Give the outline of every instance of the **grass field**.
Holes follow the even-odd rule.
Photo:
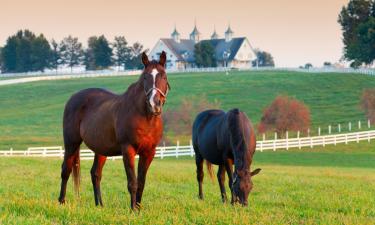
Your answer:
[[[359,144],[340,145],[336,147],[272,152],[256,152],[253,168],[262,167],[262,172],[254,178],[254,188],[249,199],[249,206],[245,208],[228,204],[223,205],[220,200],[219,189],[217,182],[212,183],[206,176],[204,183],[205,201],[200,201],[197,197],[197,188],[194,159],[189,157],[176,159],[168,158],[161,160],[155,158],[149,172],[143,199],[143,209],[138,213],[131,212],[129,208],[129,196],[126,189],[124,169],[121,160],[107,162],[103,174],[102,187],[104,208],[95,208],[89,171],[92,161],[82,161],[82,170],[81,197],[77,200],[74,195],[71,180],[68,187],[67,204],[61,207],[57,202],[60,180],[60,159],[0,158],[0,224],[166,224],[375,224],[375,147],[372,143],[363,142]]]
[[[324,126],[326,130],[329,124],[346,123],[352,121],[365,120],[363,112],[359,109],[359,100],[363,89],[375,86],[375,77],[356,74],[318,74],[276,71],[260,72],[250,72],[232,72],[229,76],[222,73],[171,74],[169,77],[172,88],[165,108],[173,108],[179,105],[183,97],[206,95],[210,101],[218,100],[224,110],[237,107],[246,112],[254,123],[258,123],[263,109],[279,94],[287,94],[305,102],[310,107],[313,127]],[[8,149],[12,147],[16,149],[23,149],[30,146],[62,145],[62,140],[62,115],[65,103],[71,95],[81,89],[91,87],[100,87],[109,89],[117,93],[122,93],[128,86],[138,78],[137,76],[123,77],[88,78],[65,80],[44,81],[4,86],[0,86],[0,149]]]

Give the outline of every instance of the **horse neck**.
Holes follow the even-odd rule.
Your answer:
[[[133,109],[131,110],[130,111],[134,114],[132,115],[136,114],[141,116],[148,120],[155,119],[160,116],[155,117],[150,114],[147,109],[146,95],[145,94],[143,84],[140,79],[138,81],[132,84],[124,93],[121,97],[121,102],[122,100],[121,106],[125,111],[129,111],[129,109]]]
[[[232,147],[231,145],[232,152],[234,159],[234,163],[236,170],[248,169],[250,162],[248,159],[249,158],[247,154],[249,154],[247,139],[247,135],[245,130],[241,121],[241,116],[240,114],[236,114],[234,115],[230,115],[228,119],[228,126],[227,130],[232,141],[231,142]]]

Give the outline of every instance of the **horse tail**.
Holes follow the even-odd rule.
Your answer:
[[[77,196],[79,196],[80,182],[80,150],[78,149],[74,154],[73,165],[73,169],[72,167],[73,173],[73,177],[74,189]]]
[[[209,161],[205,160],[208,173],[212,182],[214,181],[214,174],[213,170],[212,165]]]

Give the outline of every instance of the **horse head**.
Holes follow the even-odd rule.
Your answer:
[[[147,54],[143,51],[142,58],[142,62],[144,65],[144,69],[141,78],[143,78],[143,84],[144,90],[146,97],[146,102],[149,112],[155,116],[161,115],[163,105],[165,104],[168,92],[170,89],[170,87],[165,69],[166,57],[166,53],[163,51],[160,55],[159,61],[154,61],[156,60],[149,61]]]
[[[235,202],[238,202],[244,206],[247,206],[248,202],[247,200],[249,194],[253,187],[253,183],[251,179],[252,176],[254,176],[260,172],[262,170],[259,168],[251,172],[250,171],[245,169],[241,170],[237,170],[234,172],[232,188],[233,189],[234,199]]]

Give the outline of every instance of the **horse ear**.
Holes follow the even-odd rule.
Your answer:
[[[162,52],[160,55],[159,64],[163,66],[164,67],[165,67],[166,59],[166,53],[167,52],[163,51]]]
[[[254,176],[258,174],[261,170],[262,169],[258,168],[257,169],[251,172],[251,176]]]
[[[146,68],[149,63],[148,57],[145,51],[144,53],[143,51],[142,56],[142,63],[143,63]]]

